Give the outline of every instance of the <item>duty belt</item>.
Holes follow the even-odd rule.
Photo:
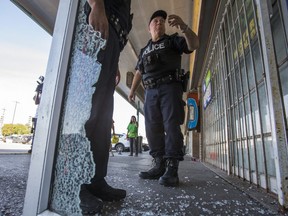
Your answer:
[[[113,13],[109,18],[110,23],[113,27],[117,34],[119,38],[120,48],[120,50],[122,50],[126,44],[128,40],[128,34],[127,30],[123,29],[121,25],[120,24],[118,16],[117,18]]]
[[[151,78],[143,81],[143,82],[145,89],[150,89],[159,87],[162,84],[166,84],[178,81],[175,76],[176,75],[172,74],[158,78],[154,79],[156,78]]]

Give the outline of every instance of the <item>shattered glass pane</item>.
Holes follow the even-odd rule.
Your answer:
[[[64,102],[64,106],[61,117],[61,125],[59,137],[57,144],[56,162],[53,175],[54,179],[52,185],[51,204],[50,206],[52,210],[62,215],[82,215],[79,204],[80,204],[79,194],[81,185],[85,183],[90,183],[90,179],[94,176],[95,168],[92,152],[90,150],[90,142],[86,137],[84,125],[90,115],[92,95],[95,89],[93,86],[97,81],[100,74],[101,65],[97,60],[97,55],[100,49],[105,46],[106,41],[102,39],[100,33],[93,31],[92,27],[86,24],[86,16],[83,10],[85,0],[81,0],[78,15],[71,55],[71,60],[69,68],[66,86]]]

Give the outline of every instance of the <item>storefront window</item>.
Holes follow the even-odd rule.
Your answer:
[[[238,165],[241,170],[243,167],[243,157],[242,152],[243,154],[242,149],[242,142],[241,141],[237,141],[238,155],[239,160],[239,164]]]
[[[268,137],[264,139],[265,152],[265,156],[267,167],[267,174],[270,176],[276,176],[275,162],[274,151],[272,144],[272,138],[270,137]]]
[[[254,63],[255,68],[256,78],[257,83],[258,83],[263,79],[264,75],[264,71],[263,67],[262,60],[260,53],[260,50],[259,45],[257,40],[257,44],[256,42],[252,47],[253,57],[254,61],[255,65]]]
[[[244,60],[241,60],[241,66],[240,64],[241,68],[241,78],[243,90],[243,94],[246,95],[248,92],[248,88],[247,79],[245,67],[244,62]]]
[[[264,159],[263,146],[261,138],[257,138],[259,139],[256,139],[256,144],[255,146],[256,150],[257,162],[258,170],[258,174],[264,174],[265,172],[265,166]]]
[[[249,90],[253,90],[251,89],[255,88],[255,84],[254,73],[253,66],[251,60],[251,56],[250,51],[246,56],[245,61],[246,59],[246,65],[248,78]]]
[[[253,139],[249,139],[248,142],[249,153],[250,159],[250,168],[251,172],[255,172],[256,170],[256,163],[255,152],[255,148]]]
[[[248,133],[247,136],[253,136],[253,133],[252,122],[250,109],[249,102],[249,98],[247,97],[245,97],[244,101],[245,107],[246,117],[247,133]]]
[[[243,102],[242,100],[239,104],[240,115],[240,119],[241,133],[242,131],[241,136],[242,138],[246,137],[246,129],[245,120],[245,116]]]
[[[235,104],[238,100],[237,93],[237,84],[235,71],[232,71],[231,75],[232,75],[231,79],[232,77],[232,83],[231,81],[232,85],[234,98],[234,102]]]
[[[231,163],[233,167],[234,174],[257,183],[266,188],[271,186],[267,174],[275,178],[273,155],[265,151],[271,151],[270,145],[271,141],[271,124],[266,81],[262,54],[261,43],[258,33],[259,31],[256,16],[256,9],[253,0],[232,0],[227,3],[227,9],[224,14],[222,22],[222,27],[219,33],[221,39],[215,40],[209,68],[214,68],[213,80],[215,95],[212,103],[208,105],[204,112],[205,121],[209,128],[205,130],[216,134],[209,135],[209,144],[219,151],[222,159],[217,160],[223,163],[224,152],[225,146],[221,144],[227,139],[225,131],[226,129],[229,136],[229,143]],[[287,64],[280,72],[282,89],[286,105],[288,98],[288,85]],[[273,163],[267,170],[265,158],[268,157],[268,162]],[[226,119],[228,122],[228,127],[224,128]],[[215,116],[210,116],[213,109]],[[221,73],[223,73],[223,79],[221,79]],[[226,62],[222,63],[219,59]],[[227,111],[223,110],[227,107]]]
[[[235,105],[235,121],[236,119],[235,124],[237,135],[237,139],[240,139],[241,138],[240,129],[239,113],[238,105]]]
[[[242,97],[242,93],[241,84],[242,84],[241,82],[241,78],[240,74],[241,75],[239,71],[238,64],[235,68],[235,73],[236,71],[235,78],[237,90],[237,99],[241,98]]]
[[[243,154],[244,160],[244,168],[247,170],[249,170],[249,164],[248,151],[247,140],[243,140],[242,143],[243,146],[242,147]]]
[[[259,118],[260,113],[259,112],[257,99],[256,95],[256,91],[253,91],[251,94],[251,101],[252,115],[254,130],[254,134],[256,135],[260,135],[261,133],[260,116]]]
[[[268,103],[266,91],[264,84],[263,84],[259,86],[259,100],[260,106],[261,120],[261,124],[263,129],[263,133],[267,133],[271,132],[271,128],[270,119]]]
[[[284,106],[285,110],[286,122],[286,130],[288,127],[288,60],[279,70],[281,84],[283,97]]]

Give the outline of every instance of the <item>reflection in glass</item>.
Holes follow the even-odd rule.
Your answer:
[[[253,56],[253,57],[255,64],[254,63],[255,68],[256,78],[257,83],[259,83],[259,81],[263,78],[264,72],[262,64],[262,59],[260,54],[260,50],[258,40],[252,48]]]
[[[251,93],[251,103],[252,113],[252,117],[254,129],[254,134],[257,135],[261,134],[260,119],[259,114],[260,116],[257,102],[256,92],[255,91]]]
[[[242,142],[243,146],[242,147],[243,151],[244,167],[245,169],[249,170],[249,164],[248,151],[247,140],[243,140]]]
[[[242,60],[240,65],[241,67],[241,78],[243,93],[245,96],[248,92],[248,88],[247,79],[246,71],[244,65],[244,61]]]
[[[251,115],[249,103],[249,98],[247,97],[245,97],[244,103],[245,105],[246,117],[247,133],[248,133],[247,136],[253,136],[253,131],[252,124]]]
[[[257,138],[259,139],[256,139],[256,143],[255,143],[257,162],[258,170],[258,174],[263,174],[265,173],[265,169],[264,164],[265,166],[264,159],[264,155],[262,142],[261,138]]]
[[[240,129],[239,113],[239,109],[237,105],[235,105],[235,124],[236,128],[237,138],[240,139],[241,138]]]
[[[270,137],[268,137],[264,139],[265,152],[267,168],[267,174],[270,176],[276,176],[275,159],[274,154],[274,150],[272,144],[272,138]]]
[[[261,122],[263,130],[263,133],[271,132],[271,128],[270,119],[268,103],[267,96],[264,84],[263,83],[260,87],[259,85],[259,100],[260,106],[261,118]]]
[[[231,126],[230,128],[232,136],[231,138],[234,140],[236,140],[236,131],[235,120],[235,116],[234,118],[235,114],[235,111],[233,107],[231,109],[231,115],[230,113],[231,119]]]
[[[240,116],[240,123],[241,129],[240,129],[242,133],[241,132],[241,136],[242,138],[246,137],[246,132],[245,117],[243,101],[242,100],[239,104],[239,108],[240,114],[239,112]]]
[[[238,169],[239,165],[239,160],[238,153],[237,142],[235,141],[234,140],[233,145],[234,153],[233,151],[234,155],[234,159],[233,157],[235,164],[235,165]]]
[[[243,148],[242,150],[242,145],[241,141],[237,141],[238,154],[239,164],[239,168],[242,169],[243,167],[243,159],[242,155],[243,151],[242,153]]]
[[[246,57],[246,64],[248,79],[249,89],[252,90],[255,86],[255,81],[253,67],[251,60],[251,57],[250,52],[249,52]]]
[[[248,142],[249,151],[250,161],[250,170],[252,173],[256,171],[256,166],[255,151],[254,141],[253,139],[249,139]]]

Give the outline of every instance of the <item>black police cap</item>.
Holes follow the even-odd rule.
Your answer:
[[[151,17],[149,23],[150,24],[152,20],[156,17],[160,17],[159,16],[165,19],[165,21],[167,17],[167,13],[163,10],[158,10],[154,12]]]

